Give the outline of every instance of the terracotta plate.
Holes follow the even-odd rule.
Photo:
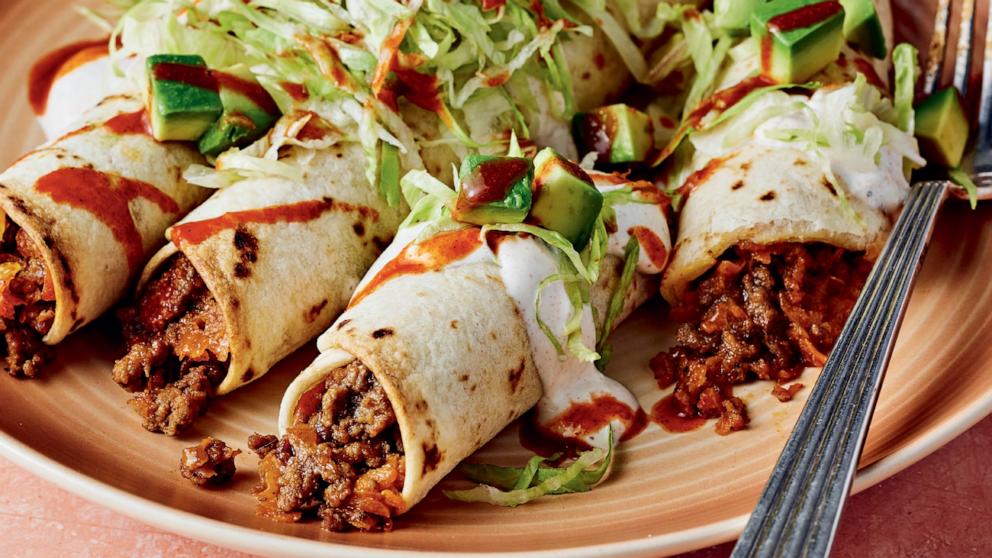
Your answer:
[[[289,358],[264,380],[217,402],[196,430],[177,440],[144,432],[125,404],[126,394],[111,381],[109,372],[115,348],[109,319],[73,337],[60,348],[58,361],[43,381],[18,381],[0,374],[0,445],[8,458],[72,491],[154,525],[200,539],[253,552],[286,555],[345,554],[357,556],[407,554],[414,551],[557,554],[566,548],[571,556],[653,555],[683,551],[731,539],[742,528],[809,389],[789,404],[778,403],[770,394],[770,384],[754,384],[744,390],[754,419],[750,429],[723,439],[707,428],[683,435],[668,435],[652,424],[642,435],[623,446],[614,478],[590,494],[553,498],[513,510],[448,502],[437,492],[400,521],[395,532],[384,535],[322,533],[316,524],[287,525],[256,518],[249,490],[255,481],[255,459],[247,454],[239,458],[239,473],[231,490],[199,490],[178,476],[179,450],[208,433],[242,446],[251,432],[273,433],[280,394],[291,379],[315,354],[309,348]],[[945,210],[910,307],[875,416],[856,490],[874,484],[919,460],[992,411],[992,344],[988,340],[992,291],[987,287],[992,270],[992,211],[953,204]],[[6,66],[0,77],[0,158],[5,165],[42,139],[26,103],[24,77],[31,61],[47,49],[96,32],[72,11],[68,0],[7,0],[0,14],[0,51]],[[671,336],[661,325],[662,308],[653,306],[643,309],[615,335],[616,357],[609,371],[636,392],[647,410],[660,396],[645,363]],[[512,426],[476,456],[481,460],[520,463],[526,458]],[[906,0],[903,12],[920,15],[919,28],[902,34],[927,40],[927,14],[919,14],[922,3]],[[810,385],[812,372],[802,379]]]

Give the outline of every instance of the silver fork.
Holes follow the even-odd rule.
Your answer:
[[[930,181],[915,184],[886,244],[812,392],[753,513],[732,554],[733,558],[756,557],[822,557],[828,555],[853,479],[884,374],[918,269],[930,238],[941,205],[951,191],[958,190],[946,181]],[[977,152],[974,157],[975,174],[982,198],[992,198],[992,130],[988,129],[992,106],[992,25],[986,33]],[[961,31],[953,58],[955,62],[954,83],[964,95],[967,91],[973,41],[975,0],[961,1]],[[935,91],[942,69],[951,5],[949,0],[940,1],[924,84],[927,95]]]

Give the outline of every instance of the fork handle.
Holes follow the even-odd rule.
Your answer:
[[[881,383],[921,260],[932,232],[939,209],[949,190],[949,182],[923,182],[914,186],[888,241],[873,269],[780,457],[759,501],[732,554],[733,558],[756,557],[824,557],[828,555],[845,501],[850,489]]]

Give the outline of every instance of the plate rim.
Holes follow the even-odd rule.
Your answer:
[[[366,556],[378,558],[404,558],[443,554],[447,556],[537,558],[558,557],[563,549],[507,552],[470,552],[388,549],[318,540],[279,534],[226,522],[171,507],[105,483],[48,457],[0,429],[0,447],[4,457],[24,469],[80,497],[143,523],[166,531],[230,549],[256,554],[288,556]],[[902,471],[938,450],[992,413],[992,390],[977,398],[962,410],[911,439],[909,443],[858,472],[851,491],[856,494]],[[750,514],[743,514],[735,517],[668,534],[595,545],[568,548],[569,554],[577,558],[598,558],[681,553],[734,540],[744,528]]]

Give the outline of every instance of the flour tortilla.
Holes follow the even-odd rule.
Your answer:
[[[203,160],[194,148],[178,143],[159,143],[147,134],[118,134],[103,126],[104,122],[118,115],[140,111],[143,105],[137,96],[111,96],[85,114],[78,130],[42,146],[21,158],[0,175],[0,208],[15,223],[25,231],[42,252],[55,289],[55,316],[53,324],[43,341],[50,345],[58,343],[69,334],[92,321],[123,297],[140,269],[130,269],[124,246],[114,237],[110,228],[88,211],[58,202],[34,189],[38,180],[51,172],[66,168],[85,168],[150,184],[174,200],[180,209],[175,213],[165,212],[148,200],[136,199],[129,206],[132,220],[141,237],[145,260],[162,244],[162,236],[167,227],[209,196],[208,190],[188,184],[182,177],[183,168]]]
[[[839,202],[820,166],[807,154],[799,150],[770,148],[756,144],[750,144],[728,158],[717,162],[708,178],[693,189],[682,210],[678,235],[670,264],[663,277],[661,293],[673,305],[679,301],[691,282],[711,268],[725,251],[744,241],[765,244],[784,242],[823,242],[850,250],[878,254],[892,225],[889,216],[850,195],[847,202],[855,217]]]
[[[358,358],[382,384],[396,414],[405,452],[405,480],[402,494],[407,510],[418,502],[449,472],[537,402],[543,392],[535,364],[523,318],[501,281],[498,264],[490,262],[448,267],[438,272],[399,276],[383,284],[344,313],[317,343],[323,352],[289,387],[281,403],[279,424],[282,435],[292,423],[300,396],[323,380],[329,372]],[[609,255],[604,261],[602,275],[590,296],[598,317],[605,316],[609,299],[622,271],[622,260]],[[636,273],[618,323],[655,292],[656,280]]]

